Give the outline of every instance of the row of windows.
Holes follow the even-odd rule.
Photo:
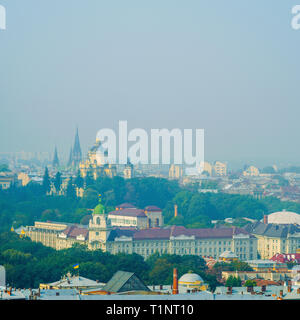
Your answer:
[[[218,256],[216,252],[213,253],[204,251],[198,250],[197,249],[193,250],[185,248],[176,249],[169,251],[166,249],[157,249],[141,248],[137,248],[134,252],[141,255],[148,256],[156,252],[158,252],[162,254],[165,253],[183,254],[187,254],[204,255],[208,254],[216,258],[220,255],[220,251]],[[239,258],[242,259],[253,259],[254,255],[251,253],[248,255],[244,253],[243,254],[239,254]],[[122,249],[117,251],[120,252],[127,252],[129,251],[125,248]]]
[[[137,221],[136,220],[122,219],[114,218],[109,219],[111,220],[111,223],[121,224],[132,225],[136,225],[137,223]]]

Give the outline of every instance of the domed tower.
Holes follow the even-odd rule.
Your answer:
[[[107,214],[105,211],[105,207],[102,203],[101,199],[101,195],[99,195],[99,203],[95,208],[92,214],[92,218],[89,223],[89,247],[92,249],[101,249],[102,251],[106,251],[106,243],[110,233],[111,229],[111,224]]]

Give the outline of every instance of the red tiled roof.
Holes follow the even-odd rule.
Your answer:
[[[133,237],[135,240],[150,239],[169,239],[170,237],[170,229],[154,228],[156,229],[148,229],[140,230],[134,233]]]
[[[65,233],[68,237],[75,238],[80,235],[84,236],[86,239],[88,235],[88,229],[84,228],[80,228],[75,226],[69,226],[62,232]]]
[[[196,239],[222,238],[232,238],[233,234],[237,234],[242,233],[247,235],[249,233],[242,229],[238,228],[235,229],[231,228],[227,228],[209,229],[205,228],[201,229],[188,229],[182,226],[173,226],[170,228],[163,228],[147,229],[138,231],[134,233],[134,239],[168,239],[172,236],[177,237],[181,235],[190,236],[195,236]]]
[[[257,286],[259,287],[264,286],[277,285],[281,285],[278,282],[269,280],[260,279],[254,278],[256,279],[250,279],[254,281],[255,281]]]
[[[134,208],[127,208],[125,209],[112,211],[107,214],[111,215],[122,216],[139,217],[145,217],[146,219],[146,216],[143,210]]]
[[[293,261],[299,263],[300,263],[300,254],[298,253],[294,253],[296,254],[275,254],[270,260],[279,262],[284,263],[291,261]]]

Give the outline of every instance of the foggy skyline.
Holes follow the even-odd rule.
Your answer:
[[[119,120],[127,120],[129,129],[142,128],[148,131],[152,128],[205,129],[205,156],[206,160],[249,161],[272,164],[281,162],[299,164],[300,151],[297,147],[300,136],[298,127],[300,94],[298,86],[300,82],[299,62],[300,32],[292,29],[290,23],[292,18],[291,9],[296,3],[288,0],[278,3],[268,0],[263,3],[256,1],[246,4],[236,0],[224,1],[156,1],[70,1],[0,0],[7,10],[7,30],[0,32],[0,152],[33,151],[45,151],[53,153],[56,144],[59,153],[67,157],[74,142],[75,130],[78,125],[83,156],[96,140],[97,131],[103,128],[117,129]]]

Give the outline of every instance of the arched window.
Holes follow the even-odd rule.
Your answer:
[[[96,224],[100,225],[100,219],[101,218],[97,217],[96,222]]]
[[[159,218],[156,218],[155,222],[155,226],[158,227],[159,225]]]

